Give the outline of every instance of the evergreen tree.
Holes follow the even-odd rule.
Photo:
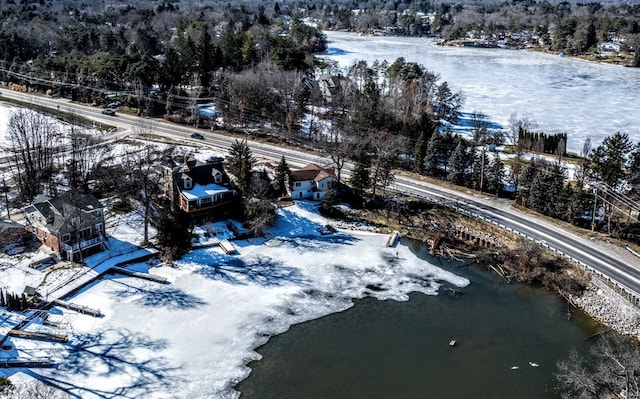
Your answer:
[[[421,132],[415,144],[414,149],[413,158],[414,156],[413,162],[413,166],[415,172],[421,173],[424,169],[424,163],[423,161],[426,154],[427,146],[428,142],[425,137],[425,133]]]
[[[363,197],[365,190],[369,188],[370,184],[370,175],[371,159],[365,149],[361,149],[356,156],[354,168],[350,181],[352,187],[354,192],[359,198]]]
[[[520,179],[520,188],[516,196],[520,203],[525,206],[530,207],[530,203],[528,202],[531,196],[531,188],[534,181],[539,171],[536,163],[537,163],[536,159],[531,159],[526,165]]]
[[[566,192],[564,188],[564,177],[562,168],[558,162],[549,168],[537,174],[533,181],[530,191],[530,207],[543,214],[556,218],[560,218],[566,215],[566,209],[567,203]]]
[[[486,189],[487,181],[488,169],[486,163],[487,158],[483,147],[480,155],[474,156],[472,160],[472,166],[471,183],[474,189],[481,192]]]
[[[612,191],[616,194],[620,194],[625,187],[627,178],[629,171],[629,165],[630,155],[633,149],[633,145],[628,135],[619,132],[611,136],[606,137],[603,141],[603,143],[594,149],[589,156],[588,174],[596,186],[604,185],[600,192],[604,193],[605,214],[607,218],[607,231],[611,232],[611,217],[615,209],[612,202],[608,199]]]
[[[634,148],[630,156],[629,169],[629,176],[627,180],[631,187],[631,191],[636,198],[640,195],[640,143],[637,143]],[[640,53],[640,51],[637,52]]]
[[[615,189],[619,187],[623,182],[626,176],[628,169],[628,157],[633,149],[633,145],[628,135],[618,132],[612,136],[606,137],[601,145],[595,148],[591,153],[589,157],[589,176],[597,183],[603,183]]]
[[[340,184],[336,181],[331,181],[328,185],[327,189],[321,201],[321,207],[326,210],[330,208],[341,200],[341,197],[339,187]]]
[[[446,179],[456,185],[465,185],[467,181],[469,168],[470,168],[473,157],[470,157],[469,148],[465,140],[461,138],[458,138],[458,143],[455,150],[452,154],[449,162],[450,168],[449,172]]]
[[[585,220],[582,217],[586,211],[588,211],[592,203],[592,195],[578,187],[576,188],[570,185],[566,185],[566,189],[565,198],[568,198],[568,201],[563,218],[574,225],[578,225]]]
[[[543,214],[548,215],[550,212],[550,206],[548,194],[550,187],[549,175],[545,170],[544,172],[538,173],[533,180],[530,187],[530,193],[528,203],[529,207]]]
[[[439,174],[439,161],[438,156],[439,152],[439,148],[441,145],[441,137],[439,133],[434,133],[431,137],[428,143],[423,161],[424,167],[424,171],[427,175],[431,176],[435,176]]]
[[[157,238],[164,260],[168,262],[172,262],[180,258],[184,254],[188,252],[191,247],[191,237],[192,223],[187,214],[179,210],[172,209],[162,215],[158,223],[157,230]]]
[[[236,185],[241,192],[246,195],[250,192],[252,180],[252,170],[255,163],[255,159],[247,143],[246,139],[241,141],[236,139],[231,145],[229,152],[230,160],[228,166],[228,170],[235,178]]]
[[[275,170],[275,176],[274,189],[278,194],[283,195],[287,193],[287,185],[288,177],[290,173],[290,169],[285,159],[284,155],[282,155],[281,159]]]
[[[199,65],[198,63],[200,84],[204,91],[202,95],[206,96],[208,95],[214,71],[216,67],[215,50],[207,25],[203,24],[201,27],[201,33],[200,42],[198,47],[199,57]]]
[[[487,183],[486,187],[488,192],[493,193],[499,195],[502,190],[504,186],[503,182],[505,176],[504,165],[498,153],[496,152],[488,170],[487,177]]]

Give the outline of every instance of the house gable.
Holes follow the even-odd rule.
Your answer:
[[[229,188],[229,180],[223,168],[223,158],[216,158],[211,161],[203,163],[191,158],[187,159],[182,165],[173,169],[173,173],[171,194],[174,207],[183,211],[193,217],[211,217],[218,212],[221,206],[230,204],[236,196],[235,191]]]
[[[75,260],[90,251],[102,249],[106,240],[103,206],[96,198],[91,195],[78,196],[70,195],[65,195],[54,198],[43,196],[36,197],[32,204],[23,209],[27,225],[27,230],[32,231],[43,244],[60,253],[63,258]]]
[[[310,163],[303,168],[298,170],[291,171],[290,176],[290,181],[291,195],[292,199],[310,199],[319,200],[323,198],[325,193],[328,188],[329,182],[337,180],[333,168],[323,168],[314,163]]]

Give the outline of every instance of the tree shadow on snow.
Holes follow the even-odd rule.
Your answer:
[[[297,268],[285,266],[280,262],[266,256],[262,256],[247,262],[241,258],[233,257],[225,259],[221,259],[213,264],[205,265],[200,269],[196,273],[210,279],[224,281],[236,285],[244,285],[252,283],[259,284],[265,286],[280,286],[288,284],[297,284],[301,285],[305,283],[305,279]]]
[[[67,355],[62,361],[59,367],[51,372],[38,373],[29,369],[27,373],[46,384],[63,391],[73,398],[83,398],[90,395],[100,398],[110,399],[115,398],[135,398],[148,397],[157,392],[170,391],[185,381],[177,375],[181,365],[172,366],[163,357],[154,357],[157,352],[167,347],[166,341],[153,339],[145,335],[125,330],[111,330],[79,335],[76,341],[69,345]],[[122,385],[100,389],[88,385],[87,380],[99,373],[98,377],[110,378],[114,381],[120,381]],[[140,359],[140,353],[147,353],[148,358]],[[68,376],[73,376],[77,382],[68,381]],[[144,348],[148,352],[141,352]],[[79,376],[87,379],[76,378]]]
[[[330,250],[333,245],[353,245],[354,242],[359,241],[359,238],[344,234],[331,234],[327,235],[309,235],[293,237],[278,237],[271,240],[274,243],[304,251],[314,251],[318,252]]]
[[[125,287],[115,292],[116,297],[126,298],[142,296],[137,302],[147,307],[160,308],[165,308],[171,310],[183,310],[196,308],[207,304],[208,303],[193,295],[187,293],[177,288],[171,287],[161,287],[156,290],[150,290],[140,287],[130,285],[123,282],[118,282]]]

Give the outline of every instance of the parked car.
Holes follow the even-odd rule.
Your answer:
[[[191,134],[192,139],[193,138],[200,139],[204,139],[204,137],[202,134],[198,133],[195,133],[195,132]]]
[[[111,116],[115,116],[115,111],[109,108],[102,110],[102,114]]]

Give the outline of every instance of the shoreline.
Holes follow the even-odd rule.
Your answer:
[[[640,308],[636,306],[594,274],[574,264],[565,263],[568,273],[578,280],[580,274],[586,274],[589,280],[585,282],[585,287],[580,295],[560,291],[555,287],[544,287],[534,283],[521,282],[527,285],[550,289],[557,295],[566,299],[570,305],[579,308],[596,321],[611,330],[640,342]],[[401,234],[410,239],[422,242],[430,246],[433,256],[454,258],[459,257],[479,264],[483,263],[483,254],[490,254],[495,248],[495,243],[502,242],[507,251],[514,252],[518,250],[514,245],[514,237],[510,237],[509,233],[498,229],[494,226],[481,221],[459,218],[455,223],[465,225],[464,221],[469,222],[463,227],[467,238],[472,237],[474,242],[480,242],[479,238],[482,234],[484,245],[471,244],[460,241],[456,242],[450,242],[445,238],[431,232],[405,227]],[[625,257],[635,256],[628,251],[620,248],[610,243],[594,241],[605,250],[615,252],[616,256]],[[486,267],[504,278],[507,283],[514,276],[509,276],[513,271],[506,267],[492,267],[488,262]],[[383,227],[389,230],[399,229],[399,225],[392,221],[393,217],[386,217]],[[558,262],[565,262],[565,259],[557,257],[551,252],[539,247],[541,251],[553,256]],[[427,226],[431,221],[422,219],[422,223]],[[457,227],[454,235],[459,237],[460,231]],[[385,219],[376,219],[377,224]],[[365,222],[371,222],[365,218]]]
[[[501,50],[523,50],[558,56],[600,64],[618,66],[628,68],[634,68],[632,55],[621,56],[616,54],[602,56],[603,53],[594,54],[588,53],[573,55],[566,54],[561,51],[551,51],[548,46],[544,46],[537,44],[530,44],[519,43],[515,46],[506,45],[502,46],[497,44],[497,41],[490,41],[478,39],[455,39],[447,40],[432,36],[401,35],[389,34],[380,35],[375,33],[362,32],[354,29],[350,30],[339,30],[323,29],[323,31],[351,33],[361,36],[367,36],[404,37],[425,38],[438,46],[461,47],[479,48]]]
[[[590,284],[582,295],[578,297],[572,298],[575,304],[587,314],[595,320],[620,334],[634,339],[640,342],[640,309],[631,304],[622,296],[597,277],[593,277]]]

